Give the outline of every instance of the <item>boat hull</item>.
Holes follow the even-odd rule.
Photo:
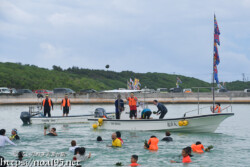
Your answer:
[[[185,117],[185,119],[189,122],[187,126],[179,126],[179,121],[184,120],[184,118],[162,119],[156,119],[144,120],[140,119],[136,120],[108,120],[104,119],[103,125],[98,127],[98,129],[117,130],[139,131],[160,130],[167,130],[173,132],[214,132],[218,127],[222,121],[229,117],[235,115],[232,113],[223,113],[221,114],[214,114],[202,115],[190,117]],[[95,122],[98,120],[96,119],[87,119],[91,122]]]
[[[88,118],[93,118],[93,115],[80,115],[76,116],[72,116],[64,117],[59,116],[51,117],[32,117],[30,118],[31,122],[31,124],[46,124],[44,123],[49,124],[64,124],[81,123],[88,123]]]

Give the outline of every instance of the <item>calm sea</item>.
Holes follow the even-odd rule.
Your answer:
[[[71,160],[73,156],[68,150],[71,140],[77,140],[77,145],[85,147],[87,153],[92,152],[92,157],[87,161],[82,163],[82,165],[91,167],[96,166],[115,166],[115,162],[121,162],[126,166],[130,164],[130,158],[132,154],[136,154],[140,157],[138,163],[145,167],[172,166],[183,166],[183,164],[171,164],[169,160],[178,160],[183,147],[189,146],[197,141],[201,141],[204,146],[214,145],[214,149],[211,152],[200,155],[195,154],[192,158],[193,163],[189,164],[190,167],[195,166],[232,166],[236,167],[243,166],[250,166],[250,128],[249,124],[250,114],[250,105],[244,104],[234,104],[233,107],[234,116],[227,119],[219,126],[215,133],[172,133],[173,142],[168,143],[161,141],[159,143],[159,150],[156,152],[150,152],[143,148],[144,140],[148,140],[151,135],[155,135],[160,139],[164,137],[164,131],[129,132],[129,131],[122,132],[122,137],[125,143],[122,148],[111,148],[106,146],[111,144],[111,137],[112,131],[102,130],[93,130],[89,124],[73,124],[65,125],[59,124],[50,126],[57,127],[58,137],[43,136],[43,125],[37,125],[23,126],[20,117],[20,112],[28,110],[28,106],[21,106],[15,105],[9,106],[0,106],[0,129],[4,128],[7,132],[6,136],[10,136],[11,129],[17,128],[20,136],[21,140],[16,142],[17,146],[6,145],[5,148],[0,148],[0,155],[5,157],[8,160],[16,160],[15,152],[22,151],[26,153],[25,160],[43,160],[58,159]],[[92,113],[96,107],[103,107],[109,112],[114,111],[114,105],[73,105],[70,114],[72,115]],[[169,111],[166,117],[179,117],[185,112],[197,108],[197,105],[188,105],[180,104],[178,105],[166,105]],[[56,105],[54,110],[51,115],[61,115],[60,107]],[[95,142],[98,135],[103,137],[104,141],[100,143]],[[151,110],[156,110],[155,106],[150,105]]]

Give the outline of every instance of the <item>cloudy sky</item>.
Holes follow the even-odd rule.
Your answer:
[[[220,33],[221,44],[219,51],[221,62],[218,68],[220,81],[242,80],[242,72],[250,81],[250,0],[212,0],[206,1],[196,0],[77,0],[0,0],[0,62],[20,62],[24,64],[33,64],[42,67],[51,68],[53,64],[66,68],[74,66],[93,69],[104,69],[106,64],[110,64],[110,70],[117,71],[128,70],[138,72],[157,72],[181,74],[198,78],[210,82],[212,70],[213,38],[213,16],[216,12]]]

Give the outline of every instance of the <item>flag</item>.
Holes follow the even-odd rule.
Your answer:
[[[219,56],[217,44],[220,45],[220,42],[219,37],[220,33],[216,18],[215,14],[214,17],[214,50],[213,61],[214,59],[213,63],[214,75],[214,79],[219,87],[219,84],[220,86],[218,76],[218,72],[217,65],[219,65],[220,61]]]
[[[214,42],[218,44],[219,46],[220,44],[220,42],[219,37],[220,33],[216,18],[215,14],[214,16]]]

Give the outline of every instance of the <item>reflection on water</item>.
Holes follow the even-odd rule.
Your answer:
[[[193,163],[188,166],[245,166],[250,163],[249,156],[250,152],[249,148],[250,144],[249,136],[250,128],[248,124],[250,116],[249,109],[250,105],[233,105],[235,116],[229,118],[222,123],[215,133],[172,133],[172,137],[174,141],[169,143],[161,141],[159,143],[159,150],[153,153],[143,149],[144,141],[149,139],[153,135],[157,136],[161,140],[164,136],[164,131],[129,132],[123,131],[122,135],[125,145],[121,148],[110,148],[105,145],[111,145],[111,137],[112,131],[102,130],[92,130],[91,126],[87,124],[72,124],[50,125],[57,129],[58,137],[43,136],[43,125],[39,125],[23,126],[19,117],[21,112],[29,108],[25,106],[0,106],[1,119],[0,128],[5,128],[7,132],[6,136],[10,136],[10,132],[13,127],[18,129],[21,140],[16,142],[17,147],[8,145],[4,148],[0,148],[0,155],[4,156],[7,160],[12,160],[16,159],[14,153],[22,150],[27,153],[30,157],[24,157],[27,159],[31,157],[35,159],[45,160],[53,158],[57,159],[60,157],[42,156],[35,156],[35,153],[66,153],[64,159],[71,160],[73,156],[68,150],[70,146],[71,140],[77,140],[77,145],[86,147],[86,153],[92,152],[92,158],[82,164],[89,167],[98,166],[113,166],[117,162],[121,162],[126,165],[130,164],[130,157],[133,153],[139,155],[139,163],[143,166],[184,166],[181,164],[171,164],[169,160],[178,160],[181,153],[182,148],[186,147],[199,140],[206,146],[212,145],[215,147],[211,152],[200,155],[195,154],[192,158]],[[88,114],[92,112],[98,107],[104,107],[109,112],[115,111],[113,105],[73,105],[70,114]],[[187,111],[197,108],[197,105],[167,105],[169,113],[165,117],[180,117]],[[56,106],[51,115],[61,115],[60,106]],[[96,142],[97,136],[101,136],[104,142]],[[152,105],[148,106],[154,111],[156,107]]]

